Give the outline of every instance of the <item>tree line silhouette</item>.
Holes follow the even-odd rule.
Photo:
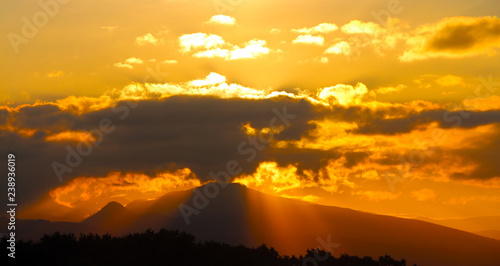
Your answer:
[[[151,230],[141,233],[129,234],[125,236],[117,237],[109,235],[81,234],[78,238],[73,234],[62,234],[58,232],[45,236],[38,241],[18,241],[16,245],[16,258],[12,259],[4,255],[4,259],[19,265],[194,265],[205,265],[272,266],[289,266],[316,265],[320,266],[333,265],[406,266],[406,260],[398,261],[387,255],[381,257],[377,260],[367,256],[362,258],[345,254],[337,258],[324,250],[308,249],[305,255],[295,256],[282,256],[272,247],[268,247],[264,244],[258,247],[250,248],[242,245],[234,246],[224,243],[210,241],[206,242],[196,241],[193,235],[182,232],[163,229],[157,232]],[[2,237],[2,246],[7,246],[7,239]],[[322,258],[320,262],[317,258]]]

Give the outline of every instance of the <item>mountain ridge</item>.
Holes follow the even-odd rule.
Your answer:
[[[276,248],[281,254],[292,255],[310,248],[330,248],[334,255],[346,253],[355,255],[376,257],[388,254],[396,258],[405,258],[410,263],[429,265],[465,265],[476,264],[489,265],[500,264],[500,241],[431,223],[417,220],[363,212],[341,207],[320,205],[303,201],[272,196],[246,187],[240,184],[229,184],[217,191],[213,185],[205,185],[190,190],[168,193],[154,201],[137,201],[126,206],[111,203],[106,206],[80,224],[90,225],[103,231],[118,235],[144,231],[149,228],[156,230],[163,228],[178,230],[193,234],[201,241],[209,240],[225,242],[236,245],[256,246],[265,243]],[[188,224],[180,209],[183,204],[197,210],[190,215]],[[195,199],[199,204],[202,208],[196,208]]]

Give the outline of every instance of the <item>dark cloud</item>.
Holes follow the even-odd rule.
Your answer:
[[[289,140],[298,139],[314,127],[308,122],[319,116],[317,108],[305,100],[294,100],[287,98],[260,100],[236,99],[222,99],[209,97],[175,96],[160,101],[154,100],[131,103],[120,103],[116,108],[109,108],[85,114],[79,116],[50,105],[25,107],[15,114],[16,126],[23,128],[41,128],[33,137],[22,137],[15,133],[6,131],[1,131],[2,147],[18,155],[20,178],[18,182],[18,189],[23,195],[22,199],[36,199],[48,190],[60,185],[51,165],[55,161],[71,167],[72,171],[63,173],[63,180],[67,181],[78,176],[106,176],[110,171],[133,172],[142,172],[153,175],[158,171],[171,170],[188,167],[202,180],[207,180],[211,171],[217,172],[226,169],[227,161],[236,160],[242,168],[243,173],[252,173],[261,161],[274,160],[281,164],[285,164],[299,161],[306,167],[312,167],[319,161],[329,156],[315,151],[275,152],[271,146],[257,136],[252,137],[245,134],[242,128],[243,124],[250,123],[252,127],[260,129],[272,126],[285,126],[283,131],[273,137],[279,140]],[[82,157],[81,163],[74,168],[67,163],[68,148],[73,151],[78,151],[77,144],[45,142],[46,134],[43,130],[56,128],[60,130],[89,131],[94,130],[94,137],[98,138],[98,146],[92,146],[90,154]],[[112,132],[99,134],[103,121],[113,128]],[[85,145],[80,145],[83,151],[89,148]],[[289,124],[285,125],[283,120],[289,119]],[[332,153],[330,157],[339,157]]]
[[[284,125],[282,121],[288,119],[290,124],[274,136],[274,140],[297,140],[303,137],[312,138],[310,132],[314,127],[312,120],[330,119],[357,123],[359,127],[354,134],[385,134],[390,135],[410,132],[419,126],[436,121],[444,128],[461,127],[475,127],[481,125],[500,122],[500,111],[470,112],[448,112],[443,109],[410,114],[402,108],[388,108],[375,110],[364,107],[346,107],[338,106],[331,109],[316,106],[307,101],[285,98],[261,100],[239,99],[224,99],[208,97],[176,96],[161,100],[153,100],[134,102],[122,102],[118,106],[80,115],[61,110],[55,105],[43,105],[23,108],[11,115],[15,120],[15,125],[21,128],[41,128],[32,137],[23,137],[11,131],[0,131],[1,149],[16,154],[18,165],[18,191],[26,202],[35,200],[51,189],[61,184],[53,170],[53,161],[67,166],[68,149],[75,152],[78,148],[76,144],[51,142],[45,141],[46,132],[67,130],[80,131],[92,131],[98,140],[88,155],[81,156],[81,163],[62,175],[65,182],[79,176],[105,176],[114,171],[127,172],[142,172],[153,176],[157,171],[173,170],[186,167],[190,169],[202,180],[207,180],[211,171],[218,172],[226,169],[227,162],[236,160],[244,173],[249,174],[254,172],[261,161],[273,161],[282,166],[295,165],[300,173],[306,170],[318,171],[332,159],[346,158],[345,167],[351,168],[368,159],[371,154],[364,152],[352,152],[341,147],[328,150],[307,149],[290,145],[286,148],[275,148],[264,141],[270,136],[247,136],[242,129],[243,124],[249,123],[256,129],[268,128],[274,119],[276,126]],[[475,175],[461,178],[489,178],[498,173],[498,166],[493,158],[498,158],[499,142],[497,138],[485,149],[462,151],[457,154],[473,161],[484,162],[483,169],[478,169]],[[388,165],[398,164],[396,155],[388,155],[377,162]],[[392,119],[381,119],[383,117],[406,114],[406,118]],[[107,128],[113,128],[112,132],[102,132],[103,123]],[[87,146],[80,144],[80,149],[87,150]],[[289,117],[282,115],[285,110]]]
[[[439,123],[440,127],[445,128],[472,128],[483,125],[495,123],[500,123],[500,110],[484,111],[480,112],[464,111],[456,111],[452,112],[445,110],[432,110],[406,116],[408,117],[393,119],[385,119],[374,117],[366,120],[360,124],[359,128],[353,131],[354,133],[371,135],[374,134],[379,134],[390,135],[408,133],[422,126],[435,122]]]
[[[497,177],[500,177],[500,125],[497,125],[496,135],[492,138],[488,140],[479,147],[475,148],[466,148],[458,150],[451,150],[450,153],[462,158],[462,160],[468,164],[476,165],[475,169],[470,173],[466,173],[458,171],[451,175],[452,178],[461,179],[474,179],[485,180]],[[471,139],[470,141],[474,142],[478,140]]]
[[[426,44],[426,50],[433,51],[443,51],[462,52],[476,48],[493,47],[500,45],[500,19],[495,17],[484,17],[480,18],[466,19],[459,18],[451,22],[437,31]]]
[[[6,123],[8,118],[10,114],[6,109],[0,109],[0,125]]]
[[[60,129],[61,127],[70,128],[73,122],[78,120],[77,115],[69,112],[65,112],[60,109],[57,105],[49,104],[43,104],[45,105],[27,106],[22,108],[17,112],[14,115],[15,120],[13,124],[18,127],[24,128],[48,130]]]

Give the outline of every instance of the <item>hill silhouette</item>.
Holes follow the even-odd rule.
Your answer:
[[[94,228],[93,233],[109,233],[115,236],[123,236],[129,233],[142,232],[149,228],[157,231],[163,228],[189,233],[195,236],[198,241],[211,241],[222,242],[232,245],[258,246],[263,243],[272,246],[282,254],[290,256],[301,254],[305,250],[313,248],[327,248],[326,242],[338,244],[329,250],[335,256],[346,253],[351,255],[377,257],[388,254],[396,258],[405,258],[410,264],[431,265],[500,265],[500,241],[466,232],[422,221],[368,213],[332,206],[324,206],[293,199],[280,198],[262,193],[238,184],[225,184],[218,194],[207,197],[208,203],[195,214],[191,215],[187,224],[179,208],[182,204],[193,207],[200,194],[210,191],[210,187],[206,185],[190,190],[168,193],[156,200],[132,202],[124,207],[117,203],[110,203],[81,223],[72,223],[74,234],[88,233],[89,228]],[[19,238],[36,239],[26,233],[34,230],[25,227],[25,222],[19,219]],[[27,227],[34,227],[36,222],[30,222]],[[56,231],[45,231],[51,233]]]

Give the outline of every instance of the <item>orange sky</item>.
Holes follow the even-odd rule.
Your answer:
[[[231,180],[270,194],[378,213],[410,217],[421,216],[443,218],[500,215],[500,71],[498,67],[500,42],[500,12],[493,1],[401,1],[395,6],[388,5],[388,1],[350,1],[234,1],[232,5],[221,6],[219,1],[106,1],[53,1],[46,6],[35,3],[3,3],[1,35],[2,69],[0,83],[0,124],[1,150],[17,154],[22,180],[18,181],[19,197],[24,203],[23,217],[78,220],[91,214],[111,199],[126,204],[134,200],[156,198],[167,192],[191,188],[212,180],[211,172],[227,171],[229,161],[238,164]]]

